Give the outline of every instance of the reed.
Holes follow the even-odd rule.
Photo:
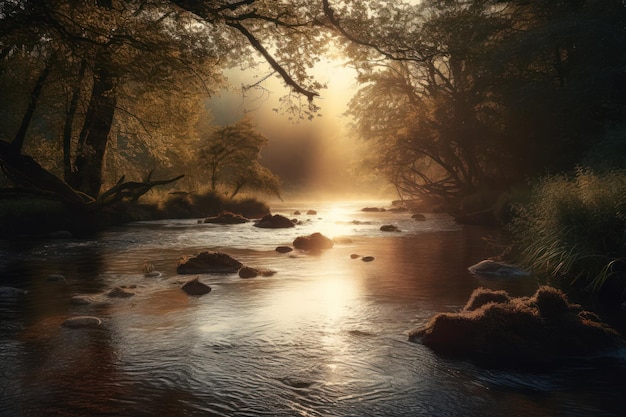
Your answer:
[[[626,170],[618,170],[596,173],[588,169],[579,169],[574,176],[559,175],[543,178],[534,188],[533,196],[528,204],[515,207],[515,216],[510,225],[520,257],[520,262],[538,274],[560,279],[563,283],[585,287],[597,293],[605,289],[626,291]]]

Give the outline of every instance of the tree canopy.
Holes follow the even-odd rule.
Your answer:
[[[156,166],[169,168],[193,157],[193,151],[200,140],[198,124],[205,120],[203,101],[224,84],[222,69],[238,64],[250,69],[263,60],[295,95],[306,100],[310,113],[318,109],[314,100],[322,86],[310,73],[331,39],[343,39],[344,52],[359,75],[360,88],[350,106],[357,133],[375,148],[369,163],[385,174],[403,196],[442,199],[456,204],[484,188],[502,190],[535,175],[572,169],[582,161],[597,161],[623,145],[626,76],[625,37],[626,9],[619,0],[532,1],[512,0],[440,0],[420,1],[365,0],[198,0],[15,0],[0,2],[0,84],[4,93],[0,100],[0,160],[9,178],[23,186],[48,187],[56,174],[56,187],[72,200],[92,202],[104,193],[101,186],[118,187],[124,174],[143,177]],[[233,194],[256,181],[255,188],[278,187],[274,177],[259,164],[257,151],[246,154],[247,163],[231,163],[229,178]],[[224,127],[223,137],[234,137],[251,126]],[[225,181],[227,170],[215,169],[211,176],[212,186]],[[215,158],[205,142],[204,157],[209,166]]]
[[[624,123],[624,90],[626,78],[626,61],[621,53],[625,40],[626,9],[620,1],[585,0],[566,2],[479,0],[437,0],[419,3],[372,1],[354,1],[351,5],[323,0],[332,26],[347,40],[346,51],[360,74],[361,87],[350,106],[359,135],[373,143],[374,166],[379,167],[405,196],[434,197],[457,202],[483,188],[504,189],[529,177],[572,169],[606,136],[606,132]]]
[[[194,122],[201,112],[201,102],[222,85],[221,69],[234,64],[253,65],[260,58],[266,61],[291,89],[311,102],[321,86],[310,77],[307,70],[317,59],[316,52],[324,48],[325,32],[318,30],[320,9],[315,3],[304,1],[281,2],[267,1],[187,1],[145,0],[49,1],[20,0],[0,3],[0,81],[8,92],[1,104],[3,141],[12,144],[0,158],[6,171],[13,167],[13,180],[18,178],[19,155],[25,152],[38,155],[49,168],[62,168],[64,181],[85,196],[96,199],[105,180],[104,171],[115,166],[114,153],[147,157],[159,162],[164,162],[176,143],[193,142]],[[63,153],[61,158],[51,158],[49,151]]]

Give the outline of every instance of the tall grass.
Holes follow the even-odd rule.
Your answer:
[[[515,216],[511,224],[520,257],[520,262],[538,274],[560,279],[564,283],[588,288],[597,293],[603,290],[626,291],[626,170],[620,170],[598,173],[585,169],[579,169],[573,177],[561,175],[544,178],[536,185],[530,203],[516,207]]]

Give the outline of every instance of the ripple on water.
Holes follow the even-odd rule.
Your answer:
[[[487,251],[477,228],[462,229],[446,216],[428,214],[425,222],[415,222],[408,213],[362,213],[356,205],[334,207],[311,204],[290,209],[318,209],[317,216],[300,216],[303,223],[294,229],[274,231],[255,228],[248,224],[232,227],[196,224],[195,220],[140,223],[105,231],[97,239],[38,242],[20,251],[3,248],[0,259],[11,283],[17,282],[30,291],[23,303],[0,304],[0,371],[3,378],[0,409],[15,415],[78,415],[325,416],[423,416],[576,415],[575,406],[591,414],[609,415],[623,406],[623,367],[601,371],[574,371],[545,375],[479,369],[473,364],[439,357],[422,345],[408,342],[406,332],[438,312],[460,309],[476,286],[497,284],[478,281],[465,268],[486,256]],[[224,250],[249,265],[277,270],[273,277],[242,280],[235,274],[221,275],[201,274],[199,279],[214,288],[210,295],[190,297],[180,290],[180,283],[191,277],[176,274],[178,258],[203,250]],[[339,234],[352,239],[316,256],[296,251],[294,257],[273,251],[277,245],[290,245],[296,236],[319,231],[331,237]],[[74,294],[99,296],[121,285],[134,286],[135,296],[77,307],[69,302]],[[102,327],[85,332],[61,329],[60,323],[70,315],[97,315],[103,319]],[[163,275],[147,279],[142,269],[146,261]],[[378,231],[381,224],[395,224],[404,232],[391,234]],[[349,259],[352,252],[376,257],[371,263]],[[529,286],[521,281],[506,284],[521,294]],[[46,282],[45,277],[52,273],[63,274],[65,282]]]

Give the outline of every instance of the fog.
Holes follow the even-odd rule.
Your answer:
[[[246,115],[253,117],[259,129],[270,141],[262,153],[261,163],[279,176],[282,182],[282,195],[285,200],[361,199],[383,199],[394,198],[393,189],[380,178],[362,166],[361,161],[366,154],[368,145],[355,136],[350,127],[350,118],[345,114],[350,100],[357,90],[356,72],[338,60],[327,60],[318,64],[312,73],[317,81],[326,85],[314,102],[319,108],[310,121],[305,113],[302,119],[281,107],[281,101],[289,92],[277,75],[272,75],[255,88],[247,89],[242,88],[257,82],[268,74],[269,70],[261,68],[254,70],[230,69],[226,74],[232,87],[221,91],[208,104],[217,125],[233,124]],[[302,106],[303,111],[307,110],[307,101],[292,96],[293,102]]]

